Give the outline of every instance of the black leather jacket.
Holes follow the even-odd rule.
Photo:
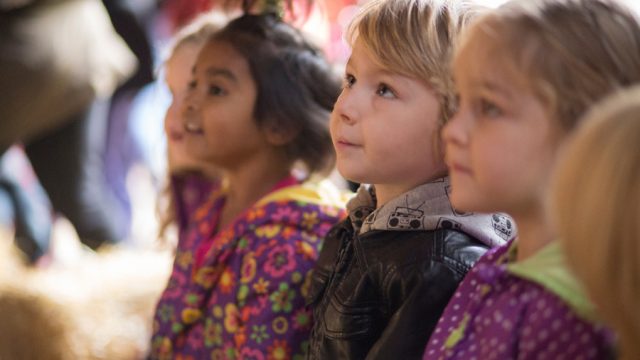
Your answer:
[[[331,229],[325,240],[324,247],[315,269],[308,301],[313,308],[314,325],[310,340],[308,359],[421,359],[426,344],[440,316],[458,285],[472,265],[486,252],[487,246],[458,231],[447,229],[416,231],[372,231],[356,237],[349,218]]]

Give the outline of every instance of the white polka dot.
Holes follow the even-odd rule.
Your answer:
[[[546,330],[541,330],[538,335],[538,339],[541,341],[545,341],[548,336],[548,331]]]
[[[581,343],[586,345],[589,341],[589,337],[590,338],[588,334],[584,334],[580,337],[580,341]]]

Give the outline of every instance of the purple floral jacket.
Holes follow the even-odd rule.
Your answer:
[[[151,359],[294,359],[304,357],[311,324],[311,313],[305,308],[304,299],[308,291],[311,273],[323,238],[330,228],[344,217],[344,198],[329,181],[318,183],[308,183],[286,187],[269,194],[243,213],[230,225],[216,233],[216,219],[224,203],[224,191],[220,189],[194,213],[194,219],[179,242],[172,274],[156,308]],[[196,250],[207,238],[212,244],[199,265],[196,259]]]

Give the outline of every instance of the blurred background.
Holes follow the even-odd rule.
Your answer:
[[[153,306],[169,275],[177,233],[170,229],[161,240],[158,235],[167,181],[167,152],[163,121],[171,97],[161,72],[173,34],[200,14],[223,5],[217,0],[0,0],[0,257],[0,359],[28,358],[41,359],[134,359],[146,356]],[[329,0],[321,2],[296,1],[291,18],[320,45],[340,73],[350,53],[343,39],[344,30],[363,1],[351,0]],[[505,0],[477,0],[488,7],[500,6]],[[639,12],[640,1],[620,0]]]

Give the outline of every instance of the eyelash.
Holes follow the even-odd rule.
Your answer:
[[[501,108],[492,102],[485,99],[480,99],[479,102],[479,113],[483,116],[485,116],[491,118],[495,118],[499,117],[503,115],[503,112]]]
[[[391,87],[384,83],[380,83],[375,91],[377,95],[382,97],[393,98],[397,97],[394,91]],[[343,89],[348,88],[352,88],[356,82],[356,78],[350,74],[346,74],[343,80]]]
[[[377,88],[376,93],[379,96],[387,98],[395,98],[396,96],[395,92],[394,91],[391,87],[384,83],[380,83]],[[389,94],[391,95],[386,95]]]
[[[343,89],[346,88],[351,88],[356,82],[356,80],[354,76],[350,74],[346,74],[344,77],[343,82]]]
[[[219,86],[214,85],[210,85],[208,88],[208,94],[214,96],[221,96],[226,95],[226,91],[224,89]]]

